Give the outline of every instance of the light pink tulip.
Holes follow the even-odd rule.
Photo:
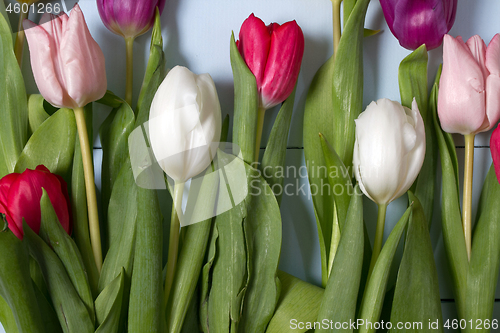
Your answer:
[[[104,56],[99,46],[90,34],[80,7],[76,4],[69,17],[64,13],[57,16],[46,14],[42,17],[40,26],[28,20],[23,21],[31,56],[31,63],[34,77],[40,92],[45,99],[54,106],[70,108],[82,107],[91,102],[102,98],[106,92],[107,85]]]
[[[443,69],[440,83],[438,101],[438,113],[442,128],[447,132],[467,135],[487,131],[495,126],[500,117],[500,34],[495,34],[488,47],[478,35],[471,37],[465,44],[460,36],[454,38],[448,35],[444,36],[443,61]]]

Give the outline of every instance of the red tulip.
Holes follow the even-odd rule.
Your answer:
[[[19,239],[23,239],[23,219],[37,234],[40,229],[41,217],[40,200],[42,196],[42,187],[46,191],[62,226],[67,233],[71,234],[71,210],[69,204],[69,197],[66,183],[60,176],[53,174],[43,165],[39,165],[35,170],[26,169],[22,174],[14,173],[7,175],[0,180],[0,213],[4,214],[10,229]]]
[[[490,139],[490,148],[494,166],[496,175],[499,182],[500,182],[500,124],[493,132]]]
[[[282,25],[275,23],[266,26],[263,21],[251,14],[243,23],[239,35],[239,41],[236,42],[240,53],[245,61],[247,65],[256,78],[257,86],[260,96],[260,107],[268,109],[286,100],[293,90],[295,86],[299,73],[304,50],[304,37],[301,29],[295,21],[286,22]]]

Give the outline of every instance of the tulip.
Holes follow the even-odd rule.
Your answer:
[[[71,233],[71,212],[69,204],[69,197],[66,183],[60,176],[53,174],[43,165],[38,165],[35,170],[26,169],[22,174],[14,173],[7,175],[0,180],[0,213],[4,214],[9,228],[19,239],[23,239],[23,220],[37,233],[39,233],[41,221],[41,214],[40,201],[43,193],[42,188],[46,191],[53,206],[60,223],[67,233]]]
[[[243,59],[255,77],[259,98],[259,106],[257,122],[255,161],[258,161],[260,144],[264,120],[265,110],[281,103],[287,99],[294,89],[299,73],[304,50],[304,37],[301,29],[294,20],[281,25],[274,23],[266,26],[262,20],[251,14],[242,24],[239,35],[239,39],[236,44]]]
[[[149,137],[154,155],[160,166],[175,182],[173,194],[174,208],[180,211],[182,204],[182,195],[185,181],[199,174],[209,166],[216,152],[221,133],[221,110],[214,82],[209,74],[196,75],[184,67],[176,66],[168,74],[158,89],[153,99],[150,110],[149,131]],[[170,228],[170,235],[166,279],[165,284],[164,311],[168,301],[175,271],[178,251],[180,222],[176,211],[172,216]]]
[[[355,176],[363,193],[379,205],[378,219],[370,271],[371,272],[375,264],[381,249],[384,231],[386,209],[388,204],[402,195],[411,187],[421,169],[425,155],[425,130],[423,120],[418,109],[417,102],[413,100],[412,109],[407,108],[396,102],[386,99],[382,99],[371,103],[355,122],[356,128],[356,138],[353,156],[353,165]]]
[[[125,101],[130,105],[132,104],[133,92],[133,42],[136,37],[145,33],[154,25],[156,9],[157,7],[161,16],[165,4],[165,0],[145,0],[141,1],[133,0],[97,0],[97,6],[101,19],[106,27],[111,31],[118,35],[122,36],[125,40],[126,48],[126,84]]]
[[[155,9],[157,6],[161,14],[165,4],[165,0],[145,0],[141,1],[133,0],[97,0],[97,8],[102,21],[109,30],[125,38],[134,38],[147,32],[153,25],[155,17]]]
[[[31,54],[31,64],[35,80],[42,96],[51,104],[60,108],[75,108],[82,107],[91,102],[102,98],[106,92],[107,85],[104,56],[100,48],[90,34],[80,7],[76,4],[69,17],[64,13],[57,16],[45,13],[39,26],[28,20],[24,20],[24,26]]]
[[[211,144],[219,141],[221,132],[221,110],[214,82],[209,74],[196,75],[184,67],[176,66],[168,74],[158,89],[152,102],[150,111],[149,132],[151,144],[154,154],[160,166],[165,172],[169,176],[177,182],[183,182],[199,174],[209,166],[218,146]]]
[[[274,23],[266,26],[263,21],[251,14],[243,23],[241,27],[237,44],[239,51],[249,68],[256,78],[257,88],[259,92],[260,106],[266,110],[286,100],[293,90],[295,86],[299,73],[304,50],[304,37],[301,29],[294,20],[281,25]]]
[[[107,87],[104,56],[100,48],[90,34],[80,7],[76,3],[69,17],[64,13],[57,16],[46,14],[42,17],[40,26],[26,19],[24,24],[31,53],[31,62],[35,80],[42,96],[51,104],[60,108],[64,107],[73,109],[78,130],[82,156],[85,180],[89,221],[90,236],[97,268],[99,273],[102,265],[102,256],[96,195],[91,147],[89,143],[88,134],[83,107],[89,103],[99,99],[105,95]]]
[[[490,139],[490,148],[494,166],[496,175],[499,182],[500,182],[500,124],[493,132]]]
[[[460,36],[456,38],[446,35],[444,39],[443,58],[443,68],[440,81],[438,101],[438,114],[443,130],[450,133],[458,133],[464,135],[473,134],[490,130],[499,121],[500,113],[500,34],[495,34],[488,47],[478,35],[471,37],[465,44]]]
[[[429,51],[441,45],[444,36],[452,27],[456,16],[457,0],[380,0],[381,5],[385,18],[390,29],[393,34],[399,41],[401,46],[414,51],[424,43]]]
[[[443,60],[443,67],[438,98],[438,113],[441,125],[444,131],[451,133],[458,133],[465,136],[465,158],[462,214],[467,253],[470,259],[472,231],[472,198],[474,143],[475,134],[489,130],[494,127],[500,117],[500,34],[495,34],[488,47],[479,36],[473,36],[465,44],[460,36],[455,38],[448,35],[444,37]]]

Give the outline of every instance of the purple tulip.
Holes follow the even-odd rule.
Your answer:
[[[97,0],[98,11],[102,21],[109,30],[125,38],[134,38],[147,32],[153,26],[155,15],[155,8],[158,7],[161,15],[165,4],[165,0],[145,0],[141,1],[133,0]]]
[[[415,50],[424,43],[429,51],[441,45],[444,36],[451,28],[455,20],[457,4],[457,0],[380,0],[385,18],[390,29],[393,34],[399,41],[400,45],[408,49]]]

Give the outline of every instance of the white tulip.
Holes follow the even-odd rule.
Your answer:
[[[404,194],[412,185],[421,169],[425,154],[425,133],[424,124],[415,99],[412,104],[412,110],[388,99],[382,99],[371,103],[355,122],[356,126],[356,139],[353,158],[353,164],[355,176],[364,194],[379,205],[386,205]]]
[[[221,132],[221,110],[214,82],[209,74],[196,75],[184,67],[176,66],[168,74],[158,89],[151,104],[149,124],[149,136],[153,153],[160,166],[168,176],[177,182],[183,182],[199,174],[209,166],[217,150]]]

